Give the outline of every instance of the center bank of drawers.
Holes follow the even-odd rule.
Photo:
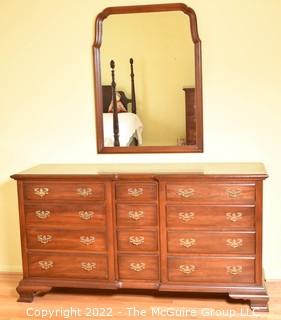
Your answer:
[[[108,279],[108,262],[106,220],[106,205],[105,184],[101,182],[94,183],[70,181],[68,182],[43,181],[41,182],[24,183],[24,198],[25,202],[24,207],[27,239],[29,270],[30,276],[37,277],[53,277],[57,278],[62,277],[87,278],[91,279],[104,280]]]
[[[178,282],[202,282],[207,281],[237,283],[249,283],[254,282],[255,254],[255,185],[251,183],[231,183],[223,182],[219,179],[213,182],[182,181],[172,182],[166,182],[164,187],[166,203],[167,263],[168,268],[167,273],[168,281]]]
[[[150,280],[152,281],[159,280],[159,260],[158,227],[157,184],[153,182],[143,182],[143,181],[131,183],[132,182],[116,182],[116,213],[117,235],[118,265],[119,278],[122,280]]]

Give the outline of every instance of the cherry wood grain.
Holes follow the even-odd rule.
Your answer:
[[[116,198],[117,200],[121,200],[140,201],[157,200],[157,184],[155,183],[148,183],[141,181],[140,182],[136,182],[116,183]]]
[[[76,230],[39,228],[32,228],[27,230],[27,245],[29,249],[52,250],[76,250],[83,251],[100,252],[104,252],[107,250],[107,246],[106,235],[104,231],[96,231],[92,229],[84,229]],[[46,238],[51,238],[47,243],[43,243]]]
[[[191,282],[212,283],[249,283],[254,283],[255,279],[255,262],[254,258],[222,258],[216,257],[212,258],[198,257],[168,257],[168,277],[169,281]],[[242,267],[241,272],[237,274],[229,274],[227,267]],[[181,266],[189,267],[194,266],[194,270],[189,273],[183,273],[181,270]]]
[[[74,182],[70,183],[64,182],[58,182],[54,183],[50,181],[42,181],[34,183],[32,182],[30,183],[26,182],[23,189],[24,195],[25,200],[38,200],[42,201],[55,200],[80,200],[84,201],[89,200],[104,200],[105,194],[104,188],[104,184],[100,183],[82,182]],[[36,189],[41,189],[39,188],[46,189],[46,194],[41,196],[36,193]],[[87,191],[83,196],[83,190]]]
[[[32,277],[46,277],[70,279],[108,279],[108,264],[106,255],[95,255],[91,254],[85,255],[81,255],[70,256],[66,254],[60,253],[56,254],[52,253],[48,254],[31,254],[28,256],[29,264],[29,275]],[[40,262],[51,262],[52,266],[48,269],[44,269],[40,266]],[[89,270],[86,269],[88,265]]]
[[[192,229],[196,228],[205,229],[216,229],[220,230],[224,228],[228,230],[235,229],[242,229],[247,228],[252,230],[255,226],[255,206],[241,206],[209,205],[181,205],[167,204],[166,209],[166,214],[167,226],[170,228],[179,228]]]
[[[211,204],[215,203],[244,204],[255,204],[255,186],[253,185],[234,184],[208,183],[200,183],[192,182],[190,183],[167,183],[166,188],[166,196],[168,201],[178,201],[194,203],[199,202],[202,204],[206,203]]]
[[[255,254],[255,232],[235,232],[193,231],[168,231],[168,253],[183,253],[190,254],[188,253],[229,254]]]
[[[116,207],[117,222],[117,226],[139,227],[150,226],[156,226],[158,223],[157,205],[153,204],[120,204],[118,203]]]
[[[118,250],[121,251],[132,251],[136,252],[149,251],[157,251],[158,249],[158,235],[156,231],[136,230],[133,230],[129,231],[119,231],[117,236],[118,240]]]
[[[159,280],[159,269],[158,256],[154,255],[139,255],[141,254],[130,255],[118,254],[119,276],[120,279],[145,280]],[[143,264],[143,269],[139,271],[134,270],[133,267]]]
[[[90,204],[86,203],[71,203],[59,203],[53,204],[52,202],[46,203],[45,202],[42,204],[29,204],[25,205],[25,214],[26,224],[29,226],[35,226],[61,227],[63,224],[65,228],[70,227],[85,227],[83,228],[92,227],[105,227],[106,223],[105,205],[92,203]]]

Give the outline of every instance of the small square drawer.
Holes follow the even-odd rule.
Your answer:
[[[120,226],[155,226],[158,224],[157,211],[157,206],[155,205],[137,204],[117,204],[117,225]]]
[[[253,257],[233,258],[226,258],[212,257],[208,258],[202,257],[168,257],[168,280],[174,282],[185,282],[192,283],[190,282],[211,283],[255,283],[255,260]]]
[[[60,250],[75,250],[82,251],[103,252],[107,250],[106,238],[104,232],[96,231],[90,229],[84,230],[74,230],[54,229],[32,228],[27,230],[27,244],[29,249]]]
[[[85,227],[89,226],[94,227],[105,227],[106,216],[105,213],[105,206],[101,204],[87,204],[83,203],[79,204],[68,204],[70,203],[61,204],[45,203],[40,204],[31,204],[25,205],[24,209],[25,213],[25,217],[27,225],[42,226],[61,226],[68,227],[75,226],[81,226]]]
[[[91,254],[85,255],[70,255],[63,253],[55,254],[28,254],[29,275],[32,277],[64,278],[77,279],[86,279],[108,280],[108,264],[106,255],[95,255]]]
[[[255,224],[255,206],[216,206],[207,205],[203,206],[197,205],[187,205],[170,204],[166,206],[167,220],[167,226],[170,228],[187,228],[191,229],[193,228],[218,229],[225,228],[229,229],[254,228]]]
[[[53,200],[104,200],[105,196],[105,187],[103,183],[77,182],[60,182],[43,181],[39,182],[31,182],[33,183],[26,182],[23,187],[24,197],[27,200],[40,200],[42,201]]]
[[[157,255],[119,255],[118,257],[119,275],[120,280],[159,280],[159,260]]]
[[[255,204],[255,184],[248,184],[204,183],[198,183],[192,182],[188,183],[184,183],[167,183],[166,188],[166,197],[168,201],[175,201],[201,203],[223,203],[230,204],[234,203],[239,204]]]
[[[133,251],[137,252],[146,251],[157,251],[158,249],[158,235],[157,231],[119,231],[118,234],[118,250],[121,251]]]
[[[255,254],[255,232],[231,232],[187,231],[168,231],[168,253],[194,253],[217,254]]]
[[[157,184],[155,183],[135,182],[131,182],[133,183],[125,182],[127,183],[116,183],[116,196],[117,200],[129,200],[133,201],[152,200],[157,200]]]

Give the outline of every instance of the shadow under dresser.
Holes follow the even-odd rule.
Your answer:
[[[258,163],[219,163],[207,164],[146,164],[86,165],[41,165],[11,176],[17,180],[18,190],[23,271],[23,277],[17,288],[20,302],[31,302],[36,292],[47,292],[53,287],[118,289],[118,288],[151,289],[162,291],[193,292],[218,292],[228,294],[231,298],[249,300],[251,308],[257,311],[268,311],[268,297],[264,284],[262,268],[262,189],[263,181],[267,176],[263,165]]]

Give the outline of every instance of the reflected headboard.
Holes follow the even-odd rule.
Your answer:
[[[103,105],[103,113],[108,113],[108,108],[111,102],[112,98],[112,86],[110,85],[103,85],[102,87]],[[132,103],[132,99],[127,98],[124,92],[118,90],[118,91],[121,96],[120,100],[124,106],[127,110],[128,112],[128,104],[131,103]]]

